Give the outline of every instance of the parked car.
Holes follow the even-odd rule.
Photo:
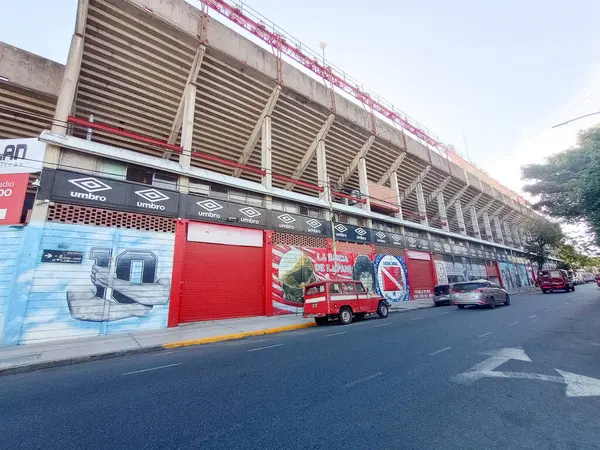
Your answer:
[[[584,284],[584,280],[580,277],[579,276],[575,276],[574,278],[573,276],[573,281],[576,286]]]
[[[443,305],[451,305],[450,294],[451,284],[444,284],[442,285],[438,285],[434,287],[434,293],[433,302],[436,307]]]
[[[569,278],[568,271],[556,269],[546,269],[538,271],[538,284],[544,294],[558,290],[562,290],[566,292],[575,291],[575,285],[573,279]]]
[[[455,283],[451,284],[450,297],[451,303],[461,309],[467,306],[485,306],[493,309],[499,304],[510,305],[510,297],[508,293],[498,285],[487,280],[474,280],[474,281]]]
[[[338,319],[344,325],[349,324],[354,317],[362,318],[367,315],[376,313],[382,318],[387,318],[391,304],[386,299],[368,292],[360,281],[346,280],[327,280],[306,285],[304,289],[304,318],[314,318],[317,325],[326,325],[330,319]]]

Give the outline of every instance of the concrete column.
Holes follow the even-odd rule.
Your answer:
[[[403,220],[402,206],[400,200],[400,194],[397,173],[393,172],[390,177],[390,184],[395,194],[395,198],[393,203],[397,205],[398,209],[398,213],[395,214],[395,217],[401,220]]]
[[[454,204],[456,216],[456,218],[459,229],[460,234],[466,235],[466,228],[463,211],[462,209],[462,205],[460,200],[456,200]]]
[[[471,206],[469,213],[471,220],[473,229],[475,236],[479,239],[481,239],[481,234],[477,217],[477,213],[475,207],[476,206]]]
[[[490,222],[489,215],[486,210],[482,215],[482,217],[484,225],[484,229],[487,239],[493,242],[494,241]]]
[[[184,168],[190,168],[193,137],[196,99],[196,86],[190,83],[186,87],[184,93],[184,98],[182,122],[181,139],[182,152],[179,157],[179,163]],[[189,178],[186,176],[179,176],[179,189],[181,193],[189,193]]]
[[[261,181],[262,185],[268,188],[272,188],[272,145],[271,122],[271,116],[265,116],[261,128],[261,168],[266,172]],[[265,207],[268,209],[272,209],[272,196],[265,196]]]
[[[445,200],[442,192],[441,192],[437,195],[437,199],[438,211],[439,217],[442,224],[442,229],[446,231],[450,231],[449,230],[448,218],[446,209]]]
[[[316,150],[317,164],[317,169],[318,185],[325,189],[324,198],[328,203],[331,202],[331,189],[328,177],[327,169],[326,164],[326,156],[325,141],[321,139],[317,144]]]
[[[51,130],[54,133],[61,135],[66,135],[66,125],[68,118],[72,111],[83,54],[85,26],[88,12],[88,0],[79,0],[78,4],[75,28],[71,41],[66,65],[61,83],[60,92],[58,97]],[[56,168],[60,160],[60,147],[53,145],[47,145],[44,161],[44,167]]]
[[[366,202],[362,204],[362,208],[370,212],[370,205],[369,190],[367,174],[366,162],[365,158],[360,158],[358,166],[359,184],[360,192],[365,196]]]
[[[496,237],[501,244],[504,245],[504,239],[501,226],[499,216],[494,216],[493,221],[496,233]]]
[[[422,225],[428,226],[428,221],[426,213],[426,205],[423,190],[422,183],[418,182],[416,186],[416,191],[418,211],[420,216],[420,221]]]
[[[506,220],[503,224],[504,228],[504,234],[505,242],[511,243],[515,241],[514,240],[513,235],[508,222]]]

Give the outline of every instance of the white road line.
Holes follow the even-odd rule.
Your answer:
[[[390,323],[384,323],[386,324],[375,325],[374,328],[388,326],[392,324]]]
[[[252,352],[267,349],[273,348],[285,345],[283,344],[277,344],[273,345],[262,347],[251,349],[247,350],[247,352]]]
[[[538,316],[534,314],[534,315],[529,316],[529,318],[534,318]]]
[[[441,315],[443,315],[450,314],[450,312],[448,311],[447,312],[443,312],[439,314]]]
[[[488,332],[484,333],[478,336],[479,338],[487,336],[493,333],[491,332]]]
[[[518,324],[520,322],[514,322],[508,325],[509,326],[513,326]]]
[[[346,334],[346,332],[337,332],[339,333],[334,333],[323,336],[325,337],[335,336],[339,335]]]
[[[356,385],[360,383],[368,381],[383,375],[383,373],[382,372],[378,372],[376,373],[371,375],[364,378],[353,381],[342,386],[344,388],[348,388]]]
[[[417,317],[411,318],[411,320],[419,320],[425,318],[422,316]]]
[[[122,374],[123,376],[146,372],[151,371],[177,366],[181,365],[183,363],[176,363],[174,364],[166,365],[154,367],[146,369],[139,370],[125,373]]]
[[[547,309],[545,310],[543,311],[545,312],[551,312],[551,309]]]
[[[170,352],[153,353],[148,354],[148,356],[159,356],[173,354],[176,352],[174,351],[168,351]]]
[[[434,356],[443,352],[450,350],[453,347],[445,347],[445,348],[438,350],[429,354],[429,356]]]

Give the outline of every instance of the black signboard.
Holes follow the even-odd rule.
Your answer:
[[[199,220],[208,222],[225,223],[232,225],[241,225],[253,228],[265,228],[267,224],[267,210],[257,207],[232,203],[223,200],[190,195],[182,195],[180,215],[193,220]]]
[[[431,250],[433,253],[446,254],[452,254],[452,245],[446,242],[434,241],[430,241],[431,246]]]
[[[55,174],[53,187],[50,196],[52,200],[105,208],[111,208],[136,212],[176,217],[178,213],[180,195],[178,192],[155,188],[150,186],[128,183],[111,179],[58,170]]]
[[[428,240],[424,238],[420,238],[411,236],[405,236],[405,244],[406,248],[411,249],[430,251],[430,244]]]
[[[379,230],[372,230],[372,235],[373,243],[381,245],[404,248],[404,236],[400,234],[396,233],[392,233]]]
[[[297,233],[324,237],[331,236],[331,226],[330,222],[326,220],[292,214],[280,211],[268,211],[268,226],[270,229],[284,231],[282,232]]]
[[[336,223],[338,224],[334,224],[335,239],[340,241],[355,242],[359,243],[372,244],[372,232],[374,231],[369,228],[358,227],[350,224]]]
[[[78,264],[82,264],[84,252],[75,251],[53,250],[44,249],[42,255],[41,262],[46,263],[57,263]]]

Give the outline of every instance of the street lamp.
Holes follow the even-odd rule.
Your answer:
[[[327,43],[323,41],[319,43],[319,45],[322,50],[322,61],[324,67],[325,65],[325,48],[327,47]]]
[[[550,128],[555,128],[566,125],[572,122],[591,116],[595,115],[600,114],[600,110],[596,112],[590,113],[564,122],[554,125]]]

